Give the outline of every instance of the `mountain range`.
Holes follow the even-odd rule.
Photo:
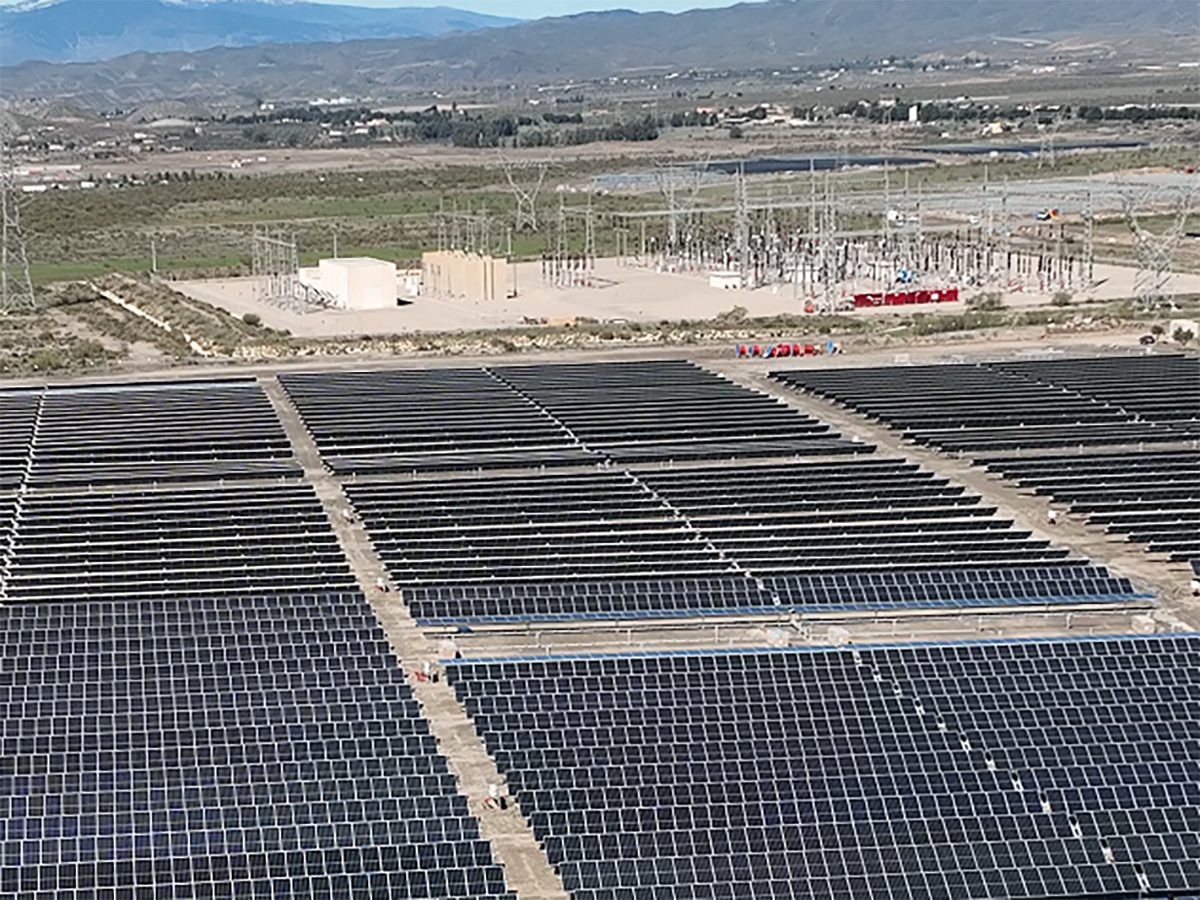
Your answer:
[[[216,47],[247,47],[270,43],[282,44],[344,41],[371,38],[428,37],[455,31],[512,25],[520,20],[443,7],[375,8],[275,0],[57,0],[0,7],[0,64],[13,65],[30,60],[57,62],[95,62],[134,52],[196,51]]]
[[[766,2],[672,14],[619,10],[536,20],[506,27],[462,30],[433,37],[216,48],[195,52],[134,53],[102,62],[61,65],[32,61],[0,69],[0,94],[12,97],[56,98],[92,108],[115,104],[138,104],[170,99],[237,102],[263,96],[282,101],[322,96],[381,97],[407,89],[437,89],[494,84],[547,83],[693,69],[786,69],[899,56],[909,59],[961,56],[971,51],[994,59],[1111,56],[1157,63],[1170,58],[1193,59],[1200,25],[1194,0],[820,0],[770,0]]]

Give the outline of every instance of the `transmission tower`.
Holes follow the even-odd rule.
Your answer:
[[[836,171],[842,171],[848,167],[849,163],[849,151],[850,139],[849,134],[845,131],[839,130],[837,135],[836,148]]]
[[[744,288],[750,286],[748,282],[750,230],[749,219],[749,205],[743,164],[739,164],[735,179],[735,203],[734,248],[741,285]]]
[[[1193,190],[1175,190],[1168,198],[1161,189],[1150,187],[1139,190],[1128,184],[1122,186],[1121,197],[1125,221],[1134,239],[1138,267],[1134,284],[1134,294],[1144,309],[1154,308],[1166,299],[1166,289],[1172,274],[1172,259],[1183,234],[1193,202]],[[1141,224],[1139,217],[1143,212],[1154,212],[1168,207],[1168,224],[1157,234],[1152,233]]]
[[[36,304],[31,280],[27,249],[21,232],[19,195],[5,148],[0,148],[0,313],[36,309]]]
[[[1039,124],[1039,151],[1037,168],[1042,169],[1048,153],[1049,164],[1051,168],[1055,167],[1054,144],[1057,134],[1062,125],[1065,118],[1064,114],[1061,110],[1056,112],[1051,121],[1046,124]]]
[[[654,179],[667,205],[667,231],[666,250],[667,256],[672,258],[678,255],[681,244],[680,233],[680,221],[690,221],[695,211],[698,195],[707,165],[707,161],[702,163],[682,166],[663,163],[655,163]]]
[[[516,162],[512,161],[501,150],[500,163],[515,199],[515,210],[514,227],[517,232],[536,232],[538,228],[537,200],[551,163],[544,160]],[[519,176],[531,170],[536,174],[535,178],[519,180]]]
[[[825,192],[821,212],[820,261],[823,296],[821,312],[828,314],[833,312],[836,304],[836,250],[834,243],[837,230],[836,207],[830,173],[826,171],[824,188]]]

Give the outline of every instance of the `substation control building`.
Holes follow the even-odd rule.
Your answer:
[[[299,279],[301,283],[323,292],[332,298],[332,305],[338,308],[354,310],[365,310],[391,308],[397,305],[397,269],[395,263],[367,257],[321,259],[317,267],[300,268]]]

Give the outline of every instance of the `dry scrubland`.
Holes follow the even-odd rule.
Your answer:
[[[88,285],[66,284],[45,289],[46,307],[36,313],[0,317],[0,375],[6,379],[38,380],[70,376],[146,372],[178,367],[234,367],[269,361],[366,361],[401,357],[435,359],[523,353],[576,354],[594,351],[657,350],[680,347],[712,357],[732,357],[736,343],[817,342],[832,336],[840,341],[848,357],[931,346],[1041,340],[1136,344],[1137,337],[1153,328],[1165,332],[1169,318],[1200,315],[1200,300],[1181,300],[1176,312],[1144,312],[1128,301],[1101,302],[1064,307],[979,309],[956,312],[921,311],[869,316],[784,315],[753,318],[740,306],[705,320],[613,323],[581,322],[577,325],[303,338],[264,326],[252,315],[247,320],[144,277],[109,275],[90,282],[98,289],[117,296],[160,323],[123,308]]]

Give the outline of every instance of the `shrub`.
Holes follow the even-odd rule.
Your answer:
[[[1195,336],[1191,330],[1183,328],[1177,328],[1173,334],[1173,339],[1178,343],[1182,345],[1186,345],[1192,341]]]
[[[261,325],[261,317],[254,313],[245,313],[242,318],[243,322],[247,325],[254,327]]]
[[[1059,291],[1054,294],[1051,302],[1054,307],[1065,307],[1071,304],[1072,294],[1065,291]]]
[[[1002,294],[996,291],[978,294],[965,300],[967,307],[976,311],[993,311],[1002,309],[1004,305]]]

